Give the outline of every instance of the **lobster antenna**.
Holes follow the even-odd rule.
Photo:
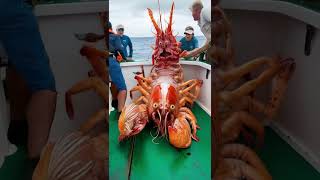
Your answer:
[[[173,19],[172,21],[173,16],[174,6],[174,1],[173,1],[170,12],[169,23],[167,29],[168,32],[172,32],[172,23]]]
[[[147,8],[149,16],[156,31],[157,31],[157,35],[158,34],[162,33],[159,31],[161,31],[157,23],[156,21],[155,23],[155,20],[153,16],[153,13],[151,9]]]
[[[160,7],[160,0],[158,0],[158,6],[160,18],[160,23],[161,31],[163,31],[162,25],[162,21]]]

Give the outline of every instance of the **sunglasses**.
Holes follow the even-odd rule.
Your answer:
[[[183,33],[186,35],[192,35],[194,34]]]
[[[120,28],[118,29],[116,30],[118,31],[124,31],[124,28]]]

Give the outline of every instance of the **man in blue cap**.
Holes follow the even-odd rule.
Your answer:
[[[109,35],[109,39],[108,48],[111,55],[109,56],[108,61],[109,68],[109,72],[112,82],[113,83],[114,83],[118,90],[117,101],[113,101],[113,103],[112,103],[114,107],[117,106],[118,114],[119,115],[124,107],[127,95],[127,89],[124,77],[123,76],[119,61],[126,58],[124,51],[124,48],[121,42],[120,36],[116,35],[112,30],[112,25],[110,21],[108,23]]]
[[[26,109],[26,117],[28,124],[28,155],[31,160],[32,158],[33,165],[36,165],[39,159],[40,154],[48,139],[50,130],[54,116],[57,96],[54,76],[50,66],[49,59],[42,41],[36,18],[32,11],[32,6],[28,4],[23,0],[0,0],[0,43],[2,43],[7,53],[10,67],[14,68],[26,83],[28,88],[32,94]]]

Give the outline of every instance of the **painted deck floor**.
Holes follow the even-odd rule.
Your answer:
[[[197,116],[201,129],[198,133],[201,142],[193,142],[190,149],[178,151],[172,147],[164,140],[157,139],[156,142],[160,141],[158,145],[152,143],[152,138],[150,135],[150,127],[144,130],[140,135],[136,137],[135,142],[132,165],[131,179],[150,179],[154,180],[161,179],[208,179],[210,176],[210,155],[207,140],[211,140],[207,136],[210,131],[209,116],[198,106],[194,106],[193,111]],[[266,128],[265,144],[262,150],[258,153],[275,180],[302,180],[300,179],[316,180],[320,179],[320,174],[307,162],[284,141],[270,128]],[[126,179],[128,166],[128,158],[131,146],[130,140],[119,145],[117,140],[118,134],[117,125],[114,112],[111,112],[110,117],[109,154],[110,152],[109,165],[110,179],[115,180],[119,180]],[[7,158],[4,165],[0,170],[0,180],[29,180],[31,173],[27,159],[25,147],[18,147],[18,151],[13,155]]]
[[[159,138],[153,141],[160,144],[154,144],[152,141],[153,137],[150,135],[150,131],[154,137],[156,133],[152,127],[146,127],[135,139],[135,141],[131,169],[131,180],[167,179],[165,180],[174,179],[186,179],[184,180],[193,179],[210,179],[211,175],[211,125],[210,116],[203,111],[198,105],[195,105],[192,110],[197,118],[199,126],[202,128],[196,132],[200,140],[199,142],[192,141],[191,147],[187,149],[179,150],[171,146],[165,138]],[[109,125],[109,156],[110,154],[109,163],[110,167],[109,168],[110,179],[118,180],[127,179],[129,159],[132,139],[131,139],[124,143],[119,145],[118,140],[118,136],[119,134],[117,121],[114,116],[114,112],[112,112],[110,116]]]

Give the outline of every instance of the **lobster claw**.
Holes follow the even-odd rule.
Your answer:
[[[169,141],[174,147],[181,148],[188,148],[191,144],[191,130],[188,122],[182,115],[174,120],[173,125],[169,125],[168,127]]]
[[[147,108],[145,104],[142,104],[138,105],[133,103],[128,106],[124,108],[119,118],[118,125],[118,126],[120,133],[118,140],[121,141],[125,139],[135,135],[141,132],[144,128],[148,120]]]

